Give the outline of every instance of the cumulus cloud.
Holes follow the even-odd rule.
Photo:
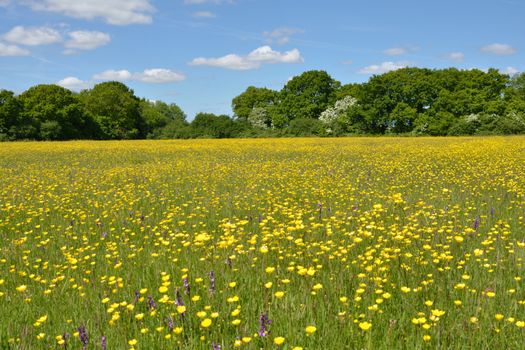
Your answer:
[[[92,84],[88,82],[81,80],[77,77],[69,76],[57,82],[56,85],[58,85],[70,90],[74,91],[78,91],[89,88]]]
[[[283,53],[274,50],[269,46],[263,46],[254,50],[245,56],[240,56],[236,54],[231,54],[217,58],[207,58],[201,57],[193,59],[190,63],[190,65],[204,65],[235,70],[246,70],[257,69],[266,64],[291,63],[301,63],[305,61],[297,48]]]
[[[66,53],[71,53],[76,51],[74,50],[91,50],[104,45],[108,44],[111,40],[110,35],[106,33],[95,31],[75,31],[67,33],[70,39],[65,42],[64,46],[67,48]]]
[[[295,34],[303,33],[304,31],[297,28],[281,27],[275,29],[271,31],[266,31],[262,33],[268,43],[276,43],[282,45],[289,43],[291,36]]]
[[[395,48],[390,48],[383,51],[384,54],[391,56],[396,56],[403,55],[407,53],[407,49],[406,48],[398,47],[393,47]]]
[[[97,18],[102,18],[108,23],[114,25],[145,24],[152,22],[152,13],[156,10],[149,0],[84,0],[80,1],[62,0],[31,0],[26,2],[34,11],[45,11],[59,13],[71,17],[90,20]]]
[[[445,57],[449,60],[456,62],[463,62],[465,58],[465,57],[464,53],[460,52],[450,52],[452,53],[448,53]]]
[[[410,62],[402,61],[404,62],[397,62],[387,61],[379,64],[367,66],[359,70],[359,73],[364,74],[381,74],[392,71],[408,67],[410,64],[411,66]]]
[[[45,45],[50,44],[56,43],[62,41],[62,37],[60,33],[56,30],[52,28],[48,27],[34,27],[14,26],[10,31],[3,35],[3,38],[8,41],[13,43],[31,46]]]
[[[199,11],[192,14],[192,16],[196,18],[215,18],[217,17],[215,13],[208,11]]]
[[[496,43],[488,45],[487,45],[481,48],[481,51],[487,53],[493,54],[501,56],[514,55],[512,54],[516,53],[516,49],[510,45],[506,44]]]
[[[122,81],[131,80],[132,76],[131,72],[127,70],[107,70],[105,71],[97,74],[93,76],[94,81],[95,80],[109,80]]]
[[[141,73],[137,73],[133,75],[133,79],[139,81],[146,83],[168,83],[181,81],[186,79],[184,74],[167,69],[157,68],[152,69],[147,69]]]
[[[505,69],[501,71],[501,73],[506,74],[512,76],[517,74],[520,73],[520,70],[514,67],[510,66]]]
[[[127,70],[108,70],[93,76],[93,80],[112,81],[112,80],[119,81],[137,81],[145,83],[153,83],[157,84],[177,82],[187,79],[184,74],[167,69],[159,68],[155,68],[151,69],[147,69],[142,72],[133,73]]]
[[[3,43],[0,42],[0,56],[26,56],[30,54],[30,50],[29,52],[28,50],[15,45],[7,45]]]

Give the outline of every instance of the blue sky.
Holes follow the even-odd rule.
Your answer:
[[[178,103],[191,120],[196,112],[231,113],[231,99],[251,85],[279,90],[292,77],[312,68],[325,70],[342,83],[364,82],[372,75],[407,66],[438,68],[449,67],[486,69],[492,67],[511,74],[525,70],[525,49],[524,0],[445,0],[439,1],[417,0],[323,0],[81,0],[0,0],[0,89],[8,89],[19,93],[36,84],[55,83],[76,91],[106,80],[120,80],[132,88],[139,97]]]

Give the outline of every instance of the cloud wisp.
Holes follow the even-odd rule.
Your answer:
[[[507,56],[515,54],[517,51],[515,48],[507,44],[496,43],[488,45],[481,47],[481,51],[485,53],[488,53],[500,56]]]
[[[68,33],[69,39],[63,44],[66,49],[66,53],[73,53],[79,50],[92,50],[110,43],[111,39],[110,35],[106,33],[95,31],[74,31]]]
[[[14,26],[10,31],[3,35],[3,37],[5,40],[15,44],[30,46],[48,45],[61,42],[62,38],[61,34],[56,30],[50,27],[43,26],[41,27],[34,27]]]
[[[5,57],[12,56],[10,57],[22,56],[26,56],[30,54],[30,51],[26,49],[20,47],[16,45],[12,45],[6,44],[0,42],[0,57]]]
[[[152,22],[152,14],[156,11],[150,0],[84,0],[80,1],[62,0],[33,0],[24,2],[35,11],[44,11],[58,13],[67,16],[80,19],[91,20],[98,18],[103,19],[106,23],[114,25],[147,24]]]
[[[151,69],[146,69],[142,72],[133,73],[127,70],[108,70],[93,76],[93,80],[104,81],[108,81],[112,80],[119,81],[136,81],[146,83],[160,84],[178,82],[185,80],[186,76],[183,74],[169,69],[159,68],[153,68]]]
[[[393,71],[411,66],[413,62],[404,61],[398,62],[386,61],[379,64],[370,65],[359,70],[358,73],[363,74],[381,74]]]
[[[235,70],[250,70],[257,69],[266,64],[295,63],[303,63],[304,59],[298,49],[294,49],[282,53],[274,50],[269,46],[262,46],[250,52],[248,55],[242,56],[235,54],[230,54],[216,58],[207,58],[201,57],[193,59],[189,64],[196,66],[209,66]]]
[[[271,31],[267,31],[263,32],[263,36],[269,44],[276,43],[280,45],[288,44],[290,41],[292,36],[296,34],[305,33],[302,29],[286,27],[280,27]]]

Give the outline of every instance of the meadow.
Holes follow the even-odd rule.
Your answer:
[[[39,143],[0,143],[0,349],[322,349],[524,349],[525,343],[525,137],[419,138],[382,138],[136,141]]]

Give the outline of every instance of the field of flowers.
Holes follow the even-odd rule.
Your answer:
[[[491,138],[389,138],[160,141],[35,143],[0,143],[0,349],[320,349],[473,348],[524,349],[525,338],[525,137]]]

